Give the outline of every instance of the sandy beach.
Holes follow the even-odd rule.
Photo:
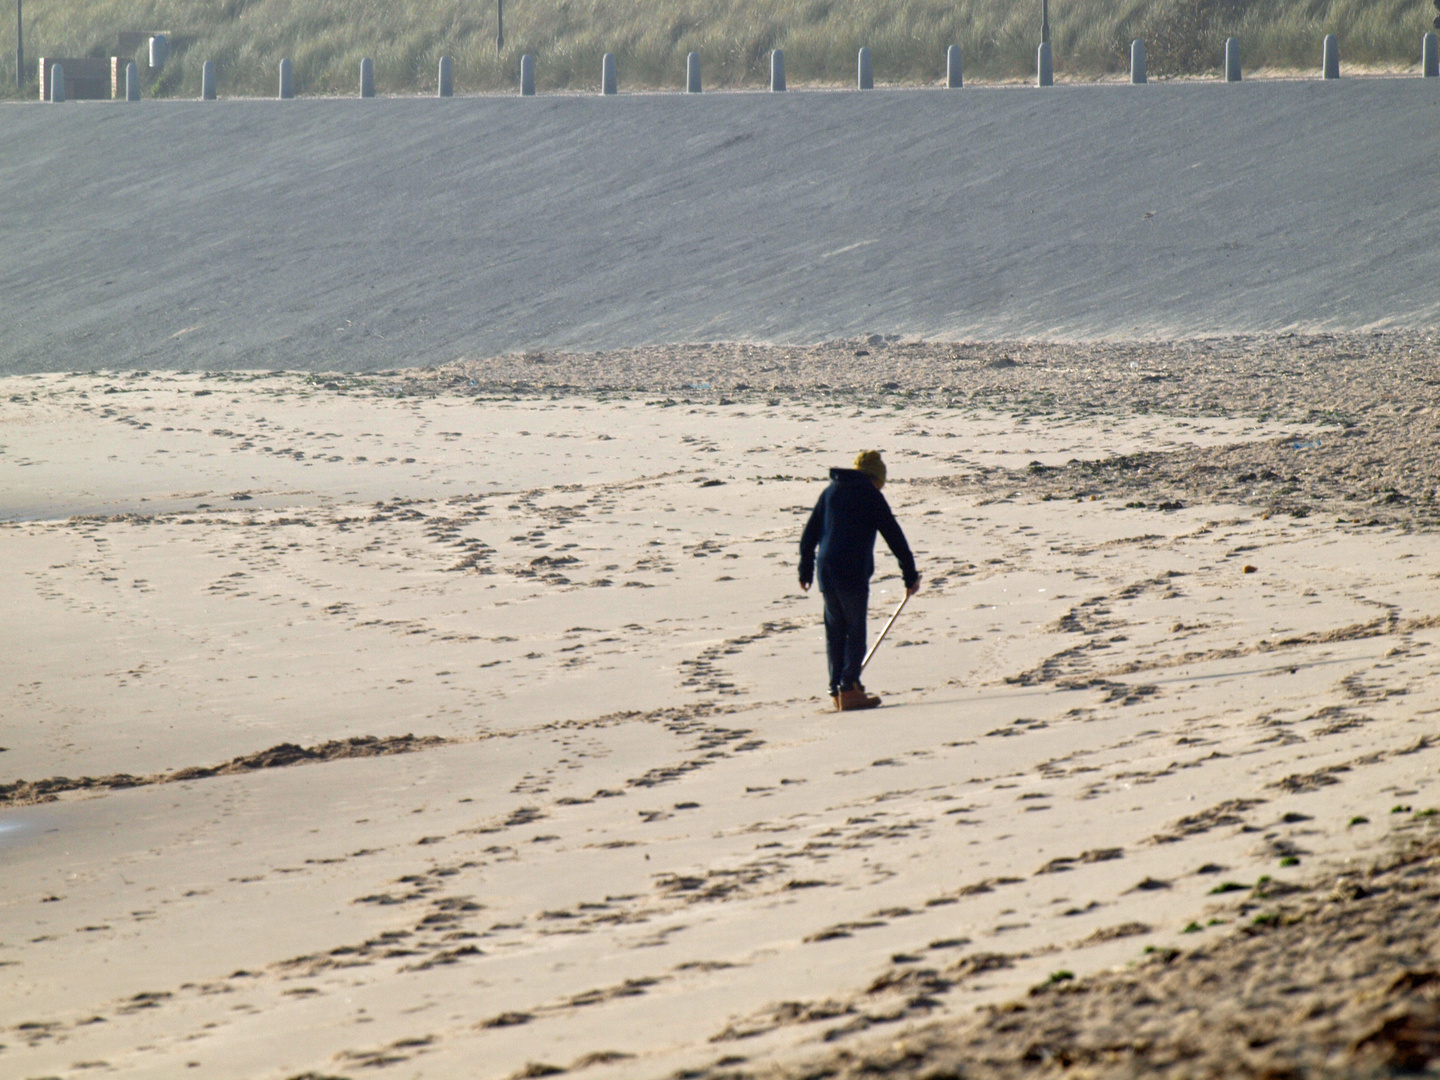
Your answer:
[[[731,344],[511,356],[380,373],[148,372],[13,375],[0,379],[0,551],[5,629],[0,665],[0,1076],[339,1078],[998,1076],[1081,1064],[1095,1074],[1271,1075],[1424,1066],[1438,1058],[1435,910],[1440,574],[1432,569],[1440,455],[1440,337],[1396,332],[1086,344],[918,342],[872,336],[802,348]],[[885,706],[869,714],[828,712],[819,601],[795,583],[798,535],[830,468],[873,446],[890,464],[886,493],[915,550],[924,581],[865,675]],[[872,632],[904,590],[882,545],[872,588]]]

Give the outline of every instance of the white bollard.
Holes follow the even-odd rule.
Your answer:
[[[141,98],[141,86],[138,66],[133,60],[126,64],[126,102],[139,102]]]
[[[293,65],[287,57],[279,62],[279,75],[278,98],[282,100],[294,99],[293,77]]]
[[[453,95],[453,68],[451,58],[447,56],[443,56],[439,59],[437,79],[437,97],[448,98]]]
[[[148,43],[148,60],[150,69],[155,70],[163,67],[168,60],[170,52],[169,40],[165,34],[150,36]]]
[[[1224,48],[1224,69],[1226,82],[1238,82],[1242,80],[1241,70],[1240,51],[1238,39],[1229,36],[1225,41]]]
[[[1037,58],[1037,76],[1036,83],[1037,87],[1049,87],[1053,85],[1053,62],[1051,44],[1047,42],[1042,42],[1038,49]]]
[[[1130,81],[1133,85],[1147,84],[1146,59],[1146,51],[1144,42],[1139,39],[1134,39],[1131,45],[1131,58]]]
[[[62,103],[66,101],[65,86],[65,75],[63,65],[57,63],[50,66],[50,82],[49,86],[51,103]]]
[[[873,89],[873,68],[870,50],[866,46],[859,49],[858,58],[857,83],[859,90],[868,90]]]
[[[700,55],[696,52],[692,51],[687,54],[686,67],[686,93],[697,94],[702,92]]]
[[[961,63],[961,53],[958,45],[952,45],[947,48],[946,57],[946,82],[947,88],[963,88],[963,79]]]
[[[359,94],[360,98],[373,98],[375,94],[373,60],[365,56],[360,63],[360,71]]]
[[[618,80],[615,55],[607,52],[602,59],[602,95],[614,95],[618,93]]]
[[[1422,77],[1431,78],[1440,77],[1440,39],[1434,31],[1424,34],[1422,41]]]
[[[1323,40],[1322,53],[1322,78],[1328,80],[1340,78],[1340,68],[1338,46],[1338,40],[1335,34],[1326,34]]]
[[[783,50],[774,49],[771,56],[771,72],[770,91],[775,92],[786,91],[784,54]]]
[[[523,54],[520,61],[520,92],[522,96],[534,96],[536,92],[535,85],[535,58],[529,54]]]
[[[217,99],[216,76],[216,68],[214,62],[206,60],[202,65],[201,80],[201,100],[212,101]]]

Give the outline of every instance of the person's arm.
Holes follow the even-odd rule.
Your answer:
[[[799,582],[803,591],[808,590],[813,582],[815,553],[824,526],[823,493],[812,511],[801,538],[800,547]]]
[[[916,568],[915,561],[902,530],[882,494],[877,489],[877,527],[898,562],[907,591],[913,595],[918,589],[920,576]]]

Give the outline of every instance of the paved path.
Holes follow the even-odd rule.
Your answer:
[[[937,90],[580,97],[28,104],[0,105],[0,372],[112,367],[374,369],[540,347],[594,348],[727,338],[803,342],[873,333],[943,337],[1111,337],[1440,325],[1440,81],[1414,78],[1291,82]]]

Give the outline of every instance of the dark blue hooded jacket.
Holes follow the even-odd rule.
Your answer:
[[[918,582],[915,562],[902,531],[883,496],[867,474],[853,469],[831,468],[831,482],[819,498],[801,537],[799,579],[804,586],[811,584],[818,566],[820,590],[857,591],[867,589],[874,570],[873,550],[877,531],[883,536],[898,562],[907,588]]]

